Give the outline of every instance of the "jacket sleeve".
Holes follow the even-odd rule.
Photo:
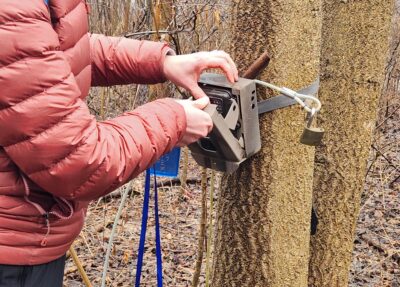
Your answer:
[[[166,55],[170,53],[174,53],[172,49],[165,43],[146,41],[142,41],[118,37],[109,37],[97,34],[91,34],[90,40],[92,67],[92,86],[105,86],[136,83],[141,84],[154,84],[166,81],[162,69],[163,63]]]
[[[160,156],[174,147],[186,128],[186,120],[183,108],[172,99],[164,99],[153,102],[111,120],[99,122],[90,114],[87,105],[80,99],[81,94],[64,54],[60,52],[58,38],[51,26],[45,6],[39,1],[9,1],[9,5],[0,7],[0,87],[0,144],[24,174],[46,191],[60,197],[78,200],[89,200],[97,198],[113,190],[144,170]],[[15,21],[15,14],[25,20]],[[15,11],[8,13],[10,4]]]

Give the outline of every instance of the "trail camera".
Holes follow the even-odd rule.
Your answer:
[[[256,90],[256,84],[251,80],[240,78],[236,83],[232,84],[222,75],[205,73],[200,77],[199,85],[209,97],[211,104],[204,110],[210,114],[214,124],[213,129],[209,135],[190,145],[189,147],[194,158],[199,165],[219,171],[232,172],[238,168],[239,164],[260,150],[261,146]]]
[[[194,158],[199,165],[216,170],[230,173],[236,170],[241,163],[261,149],[261,145],[259,125],[259,115],[290,106],[298,103],[298,97],[296,100],[292,94],[282,94],[257,102],[256,89],[256,82],[252,80],[241,78],[234,84],[228,82],[225,76],[217,74],[203,74],[200,79],[199,85],[210,99],[211,104],[204,110],[210,114],[214,124],[213,129],[209,135],[193,144],[189,145],[191,151]],[[320,128],[311,128],[312,120],[316,117],[314,112],[310,117],[300,141],[303,144],[314,146],[320,144],[324,131]],[[294,93],[298,93],[306,95],[313,95],[317,94],[319,86],[319,78],[310,85]],[[285,87],[286,91],[292,91]]]

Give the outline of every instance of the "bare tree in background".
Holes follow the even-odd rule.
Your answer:
[[[327,130],[322,146],[316,149],[314,180],[314,193],[319,221],[317,233],[311,240],[310,278],[309,285],[314,287],[342,287],[348,285],[350,267],[356,223],[360,208],[360,201],[365,179],[366,168],[376,117],[378,102],[384,79],[384,66],[388,51],[390,24],[393,8],[393,1],[368,0],[356,1],[323,0],[323,9],[321,61],[321,77],[320,98],[324,104],[321,116],[321,125]]]
[[[385,119],[393,114],[397,111],[399,114],[400,104],[400,99],[399,101],[400,93],[400,0],[395,0],[395,12],[393,16],[392,22],[392,26],[390,46],[390,51],[386,68],[386,74],[380,104],[380,110],[378,120],[378,125],[382,123]]]

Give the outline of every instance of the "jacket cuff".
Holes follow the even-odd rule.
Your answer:
[[[170,48],[168,44],[165,44],[161,51],[161,57],[159,69],[159,73],[161,76],[160,81],[161,79],[161,83],[163,83],[167,81],[167,78],[165,77],[164,70],[164,66],[165,58],[168,56],[172,55],[176,55],[175,51],[171,48]]]
[[[165,104],[172,110],[170,111],[174,111],[175,116],[176,128],[177,128],[176,141],[171,148],[172,149],[175,145],[181,141],[186,132],[187,126],[186,114],[184,109],[182,105],[180,104],[175,100],[171,98],[163,98],[155,101],[158,102]]]

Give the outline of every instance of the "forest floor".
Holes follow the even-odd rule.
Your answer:
[[[367,175],[365,189],[362,200],[361,212],[358,220],[350,279],[350,287],[400,287],[400,178],[400,113],[396,113],[385,124],[385,132],[375,139],[369,162],[369,171]],[[160,220],[162,228],[162,238],[164,286],[191,286],[197,256],[199,224],[201,209],[200,171],[192,162],[189,166],[188,177],[197,183],[189,185],[184,191],[178,186],[166,186],[159,189],[159,200]],[[128,188],[132,190],[122,212],[122,216],[118,226],[111,257],[106,286],[133,286],[134,284],[143,197],[143,177],[134,180]],[[74,246],[93,286],[100,286],[105,254],[115,215],[121,199],[120,193],[113,193],[112,195],[93,203],[89,208],[86,224]],[[151,203],[148,231],[141,286],[156,286],[156,272],[154,240],[154,222]],[[69,258],[65,270],[65,287],[84,286],[78,271],[71,258]],[[204,258],[200,282],[200,286],[204,286],[205,262]],[[217,202],[218,187],[216,197]]]
[[[355,244],[350,280],[352,287],[360,286],[375,287],[381,286],[400,287],[400,110],[397,110],[392,116],[386,119],[381,128],[375,134],[374,142],[371,150],[364,193],[362,197],[361,210],[357,225]]]

